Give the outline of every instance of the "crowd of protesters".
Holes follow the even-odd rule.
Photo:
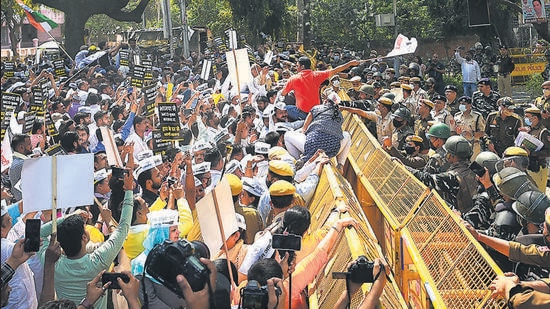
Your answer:
[[[389,155],[404,164],[419,180],[438,191],[450,207],[461,215],[474,237],[484,244],[507,276],[497,278],[491,288],[514,306],[520,304],[549,305],[550,225],[550,201],[547,194],[550,141],[550,80],[542,84],[543,95],[527,107],[517,107],[511,97],[492,90],[490,79],[482,77],[474,59],[475,48],[462,55],[462,48],[456,49],[456,60],[462,65],[464,96],[459,97],[458,86],[444,84],[445,66],[434,53],[425,65],[419,56],[395,69],[374,50],[361,58],[358,53],[340,48],[309,51],[289,46],[282,50],[272,50],[274,56],[268,60],[264,47],[250,54],[250,80],[244,84],[233,84],[222,44],[215,44],[204,55],[193,51],[189,57],[167,58],[145,52],[133,40],[108,48],[105,43],[81,47],[73,62],[64,62],[61,68],[48,59],[41,63],[15,65],[13,77],[2,77],[2,94],[16,94],[19,103],[10,110],[2,108],[10,119],[2,119],[4,134],[12,153],[7,164],[2,163],[2,307],[12,308],[76,308],[138,308],[144,305],[153,308],[226,308],[242,303],[241,288],[257,284],[266,288],[269,308],[308,308],[307,287],[323,269],[344,228],[356,226],[357,221],[344,215],[348,209],[336,209],[318,231],[308,230],[313,216],[308,209],[324,166],[330,163],[343,172],[351,145],[351,134],[342,130],[343,112],[358,114]],[[98,203],[63,211],[57,221],[57,233],[52,234],[51,211],[26,212],[22,198],[25,188],[20,186],[24,160],[49,154],[59,144],[63,155],[94,153],[94,194]],[[223,182],[229,183],[239,229],[226,239],[226,247],[212,253],[199,237],[197,211],[202,199]],[[147,272],[149,259],[166,240],[190,244],[210,275],[198,290],[182,275],[177,276],[178,293]],[[162,133],[158,104],[171,101],[177,108],[177,136],[163,147],[154,133]],[[372,273],[375,281],[360,308],[375,308],[386,281],[386,262],[376,258]],[[34,218],[42,220],[40,251],[31,253],[23,252],[25,220]],[[302,249],[294,254],[270,248],[272,235],[284,233],[302,236]],[[112,166],[108,163],[105,132],[111,132],[124,166]],[[36,116],[30,132],[27,119],[38,111],[33,97],[37,84],[44,89],[44,117]],[[103,272],[122,272],[129,280],[116,279],[123,294],[109,292],[111,283],[100,284]],[[336,306],[345,308],[360,285],[350,282],[350,293],[343,292]],[[135,84],[137,66],[150,67],[150,82]],[[212,60],[212,74],[201,74],[205,60]],[[151,85],[154,89],[153,110],[144,89]],[[503,66],[502,77],[509,78],[513,65]],[[501,46],[499,60],[504,64],[507,47]],[[482,167],[476,174],[470,166],[472,161]]]

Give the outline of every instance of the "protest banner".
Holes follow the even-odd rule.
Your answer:
[[[158,94],[158,83],[146,82],[142,90],[144,94],[145,114],[146,118],[154,115],[155,109],[155,104],[156,98]]]
[[[65,155],[67,154],[63,148],[60,144],[54,144],[54,145],[50,147],[44,151],[48,156],[52,156]]]
[[[10,124],[10,120],[21,101],[21,98],[19,94],[3,92],[1,101],[0,110],[0,117],[1,121],[0,126],[0,138],[3,139],[7,130]]]
[[[229,73],[228,77],[233,85],[238,87],[233,87],[232,95],[238,95],[240,94],[238,90],[241,89],[241,85],[245,85],[252,82],[252,76],[248,57],[248,53],[246,48],[243,49],[235,50],[226,53],[227,65]]]
[[[225,242],[232,234],[238,230],[238,227],[229,184],[226,178],[223,177],[214,190],[201,199],[196,205],[197,215],[201,229],[201,234],[210,251],[215,254],[224,246]],[[219,229],[212,228],[217,225]]]
[[[6,170],[6,169],[10,167],[13,160],[12,154],[13,155],[10,143],[10,138],[6,135],[2,138],[2,143],[0,149],[0,153],[1,171],[3,174]]]
[[[415,52],[418,45],[416,38],[412,38],[410,39],[405,36],[401,34],[399,34],[394,43],[394,47],[392,51],[385,56],[388,57],[392,57],[406,54],[410,54]]]
[[[212,65],[212,61],[210,60],[204,60],[200,75],[202,80],[208,80],[209,78],[210,73]]]
[[[4,78],[13,78],[15,74],[15,63],[13,62],[4,62],[4,75],[3,73]]]
[[[38,85],[34,87],[31,90],[33,94],[32,99],[30,103],[30,112],[35,112],[37,116],[44,116],[45,106],[46,101],[48,93],[44,93],[44,91],[41,86],[42,85]]]
[[[124,165],[122,162],[115,140],[112,129],[111,131],[108,127],[102,126],[104,127],[100,127],[101,136],[102,136],[105,149],[109,166],[123,167]]]
[[[134,87],[142,88],[143,86],[145,75],[147,69],[145,66],[139,65],[134,65],[131,76],[131,85]]]
[[[183,138],[180,133],[180,128],[178,114],[178,109],[176,103],[172,102],[158,102],[157,106],[159,114],[159,127],[162,134],[162,140],[167,141],[173,141],[182,140]]]
[[[52,62],[54,69],[54,73],[56,77],[66,77],[67,75],[65,68],[65,65],[63,59],[57,59]]]
[[[23,198],[25,202],[25,211],[28,212],[52,209],[52,213],[56,214],[58,208],[63,209],[81,206],[92,205],[94,201],[94,180],[93,176],[94,172],[93,164],[95,155],[91,154],[81,154],[51,157],[47,156],[31,159],[26,159],[23,164],[21,175],[21,186]],[[56,230],[55,216],[52,216],[54,228]]]

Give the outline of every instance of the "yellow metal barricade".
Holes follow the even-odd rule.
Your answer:
[[[379,240],[384,253],[393,267],[398,285],[410,308],[505,308],[505,303],[493,301],[490,297],[489,285],[494,278],[503,273],[486,252],[461,224],[460,219],[450,209],[435,191],[430,190],[420,182],[399,163],[393,161],[366,128],[359,117],[348,114],[344,122],[344,130],[349,131],[352,136],[352,146],[344,174],[354,188],[374,232]]]

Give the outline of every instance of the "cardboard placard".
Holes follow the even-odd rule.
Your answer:
[[[103,142],[105,149],[109,166],[123,167],[124,165],[122,162],[115,140],[112,130],[107,127],[100,127],[101,134],[103,138]]]
[[[36,86],[32,88],[32,90],[33,96],[30,105],[30,110],[31,112],[35,112],[37,116],[42,116],[44,115],[46,99],[47,97],[47,93],[45,94],[43,90],[40,86]]]
[[[8,128],[10,124],[10,120],[14,113],[16,108],[19,106],[21,99],[20,95],[12,93],[2,92],[2,98],[0,108],[0,120],[1,118],[0,127],[0,138],[3,139]]]
[[[65,68],[64,60],[62,59],[57,59],[53,61],[52,64],[54,68],[54,73],[56,77],[66,77],[67,75]]]
[[[25,122],[23,126],[22,133],[23,134],[31,134],[33,126],[35,121],[36,115],[34,112],[30,112],[25,114],[25,119],[24,117]]]
[[[145,116],[148,117],[153,116],[155,111],[155,104],[156,98],[158,94],[158,84],[149,82],[150,83],[146,83],[142,90],[144,94],[145,98]]]
[[[159,130],[154,130],[152,133],[152,138],[153,148],[152,150],[155,155],[159,154],[163,155],[165,154],[167,149],[169,149],[172,145],[172,141],[169,141],[163,140],[162,132]]]
[[[120,66],[124,66],[129,67],[129,52],[124,50],[120,50],[122,51],[119,51],[119,62]]]
[[[55,144],[45,150],[45,152],[48,156],[52,156],[65,155],[67,154],[63,148],[60,144]]]
[[[51,115],[48,111],[45,116],[45,125],[49,136],[53,137],[58,135],[59,134],[51,117]]]
[[[152,71],[153,63],[152,61],[147,59],[143,59],[142,61],[141,59],[141,65],[145,67],[146,69],[145,76],[144,74],[144,79],[145,81],[149,81],[153,80],[153,76]]]
[[[175,102],[158,102],[157,105],[159,113],[160,130],[162,134],[162,140],[167,141],[171,141],[182,140],[183,138],[180,133],[180,128],[178,114],[178,109]]]
[[[13,62],[4,62],[4,74],[3,74],[5,78],[10,78],[14,77],[15,71],[15,63]]]
[[[139,65],[134,65],[132,72],[131,79],[131,85],[135,87],[142,88],[143,86],[145,75],[147,69],[145,66]]]
[[[51,209],[53,205],[53,197],[55,193],[57,208],[65,208],[89,205],[93,205],[94,192],[93,179],[94,171],[93,164],[94,154],[75,154],[77,155],[58,156],[55,158],[56,162],[54,165],[54,158],[48,156],[32,159],[28,159],[24,161],[21,177],[21,186],[26,212]],[[54,193],[54,187],[57,189]]]

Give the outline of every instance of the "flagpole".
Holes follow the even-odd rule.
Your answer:
[[[64,48],[61,44],[61,43],[56,40],[50,33],[51,32],[46,31],[46,32],[50,38],[52,38],[57,44],[60,50],[62,50],[69,59],[74,63],[74,60]]]

